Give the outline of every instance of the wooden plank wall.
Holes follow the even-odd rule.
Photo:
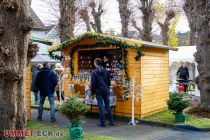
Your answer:
[[[135,61],[134,57],[138,54],[137,53],[136,50],[132,49],[127,49],[127,71],[131,82],[132,78],[132,77],[135,73],[136,77],[136,83],[138,86],[141,82],[141,76],[140,78],[141,72],[141,66],[140,61]],[[128,116],[131,116],[131,105],[132,101],[131,98],[131,94],[129,98],[130,99],[123,101],[125,103],[120,103],[119,101],[119,110],[123,110],[123,114],[124,113],[128,114]],[[135,100],[135,117],[139,118],[140,117],[141,109],[141,103],[140,105],[141,101],[139,100]]]
[[[28,121],[31,117],[31,66],[29,65],[26,70],[26,97],[25,95],[26,103],[26,111],[27,119]]]
[[[149,48],[143,47],[142,50],[144,52],[145,56],[142,57],[141,62],[141,76],[142,84],[143,90],[142,88],[141,107],[141,117],[144,117],[160,111],[168,107],[166,101],[169,97],[169,55],[168,50],[153,48]]]

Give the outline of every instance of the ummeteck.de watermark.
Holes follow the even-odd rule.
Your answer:
[[[33,136],[40,137],[46,137],[44,136],[49,137],[58,137],[62,136],[60,137],[64,136],[64,132],[60,131],[44,130],[4,130],[3,132],[3,136],[6,137],[33,137],[31,136],[35,137]]]

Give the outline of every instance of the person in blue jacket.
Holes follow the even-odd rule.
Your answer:
[[[99,116],[100,122],[99,126],[103,127],[107,126],[105,124],[104,105],[105,104],[106,109],[108,114],[109,120],[109,124],[110,126],[114,126],[114,123],[111,109],[110,104],[110,98],[109,100],[110,91],[109,86],[110,88],[110,75],[108,71],[102,66],[102,59],[98,58],[97,57],[94,61],[94,64],[96,68],[92,73],[91,76],[91,92],[94,97],[95,95],[97,100],[99,111]],[[104,101],[104,104],[103,103]]]
[[[44,62],[43,67],[39,73],[37,75],[35,82],[36,87],[39,89],[40,93],[40,100],[38,112],[38,118],[36,118],[40,121],[42,121],[43,107],[45,100],[45,99],[47,96],[50,104],[51,122],[55,122],[56,121],[55,117],[55,113],[54,96],[55,88],[57,84],[58,80],[56,74],[49,68],[49,64]]]

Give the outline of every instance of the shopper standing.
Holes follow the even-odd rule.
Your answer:
[[[43,67],[43,65],[41,64],[37,64],[37,66],[33,67],[32,70],[32,76],[31,89],[32,93],[33,92],[35,99],[35,104],[38,105],[39,103],[39,99],[40,101],[39,96],[39,91],[37,87],[35,85],[35,81],[38,73]]]
[[[178,70],[176,74],[177,76],[178,82],[179,80],[180,85],[184,85],[184,92],[187,92],[188,84],[189,76],[189,72],[188,68],[187,68],[185,63],[182,62],[181,65]]]
[[[51,122],[55,122],[56,121],[55,117],[55,113],[54,96],[55,88],[58,82],[56,74],[48,67],[50,67],[48,63],[44,63],[43,66],[43,67],[39,73],[38,72],[37,77],[35,83],[36,87],[40,90],[40,102],[38,112],[38,118],[36,118],[40,121],[42,121],[43,107],[45,100],[45,99],[47,96],[50,104]]]
[[[56,63],[55,68],[54,70],[56,74],[58,79],[58,83],[56,87],[56,91],[57,97],[59,101],[59,106],[61,106],[61,105],[64,100],[64,68],[60,63]]]
[[[99,110],[99,116],[100,122],[99,126],[103,127],[107,126],[105,124],[104,105],[104,103],[108,114],[109,120],[109,124],[110,126],[114,126],[114,123],[111,109],[109,96],[110,94],[109,85],[110,87],[110,75],[108,71],[102,66],[102,59],[98,58],[97,57],[94,61],[94,64],[96,68],[92,73],[91,76],[91,91],[93,96],[96,96],[97,101]]]

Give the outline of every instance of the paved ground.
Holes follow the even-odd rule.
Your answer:
[[[98,121],[97,119],[85,118],[83,122],[82,121],[83,128],[85,132],[93,133],[110,136],[116,137],[128,140],[210,140],[210,133],[204,132],[199,132],[178,130],[160,127],[145,125],[140,125],[132,126],[127,124],[127,122],[119,121],[115,122],[116,126],[114,127],[110,127],[103,128],[99,127],[96,125]],[[57,121],[55,123],[51,123],[50,120],[50,115],[49,111],[44,111],[43,117],[43,121],[41,123],[50,125],[55,124],[62,127],[66,127],[68,120],[63,117],[60,113],[56,113],[56,117]],[[37,110],[36,109],[32,109],[32,116],[31,120],[35,120],[36,121],[37,114]]]

